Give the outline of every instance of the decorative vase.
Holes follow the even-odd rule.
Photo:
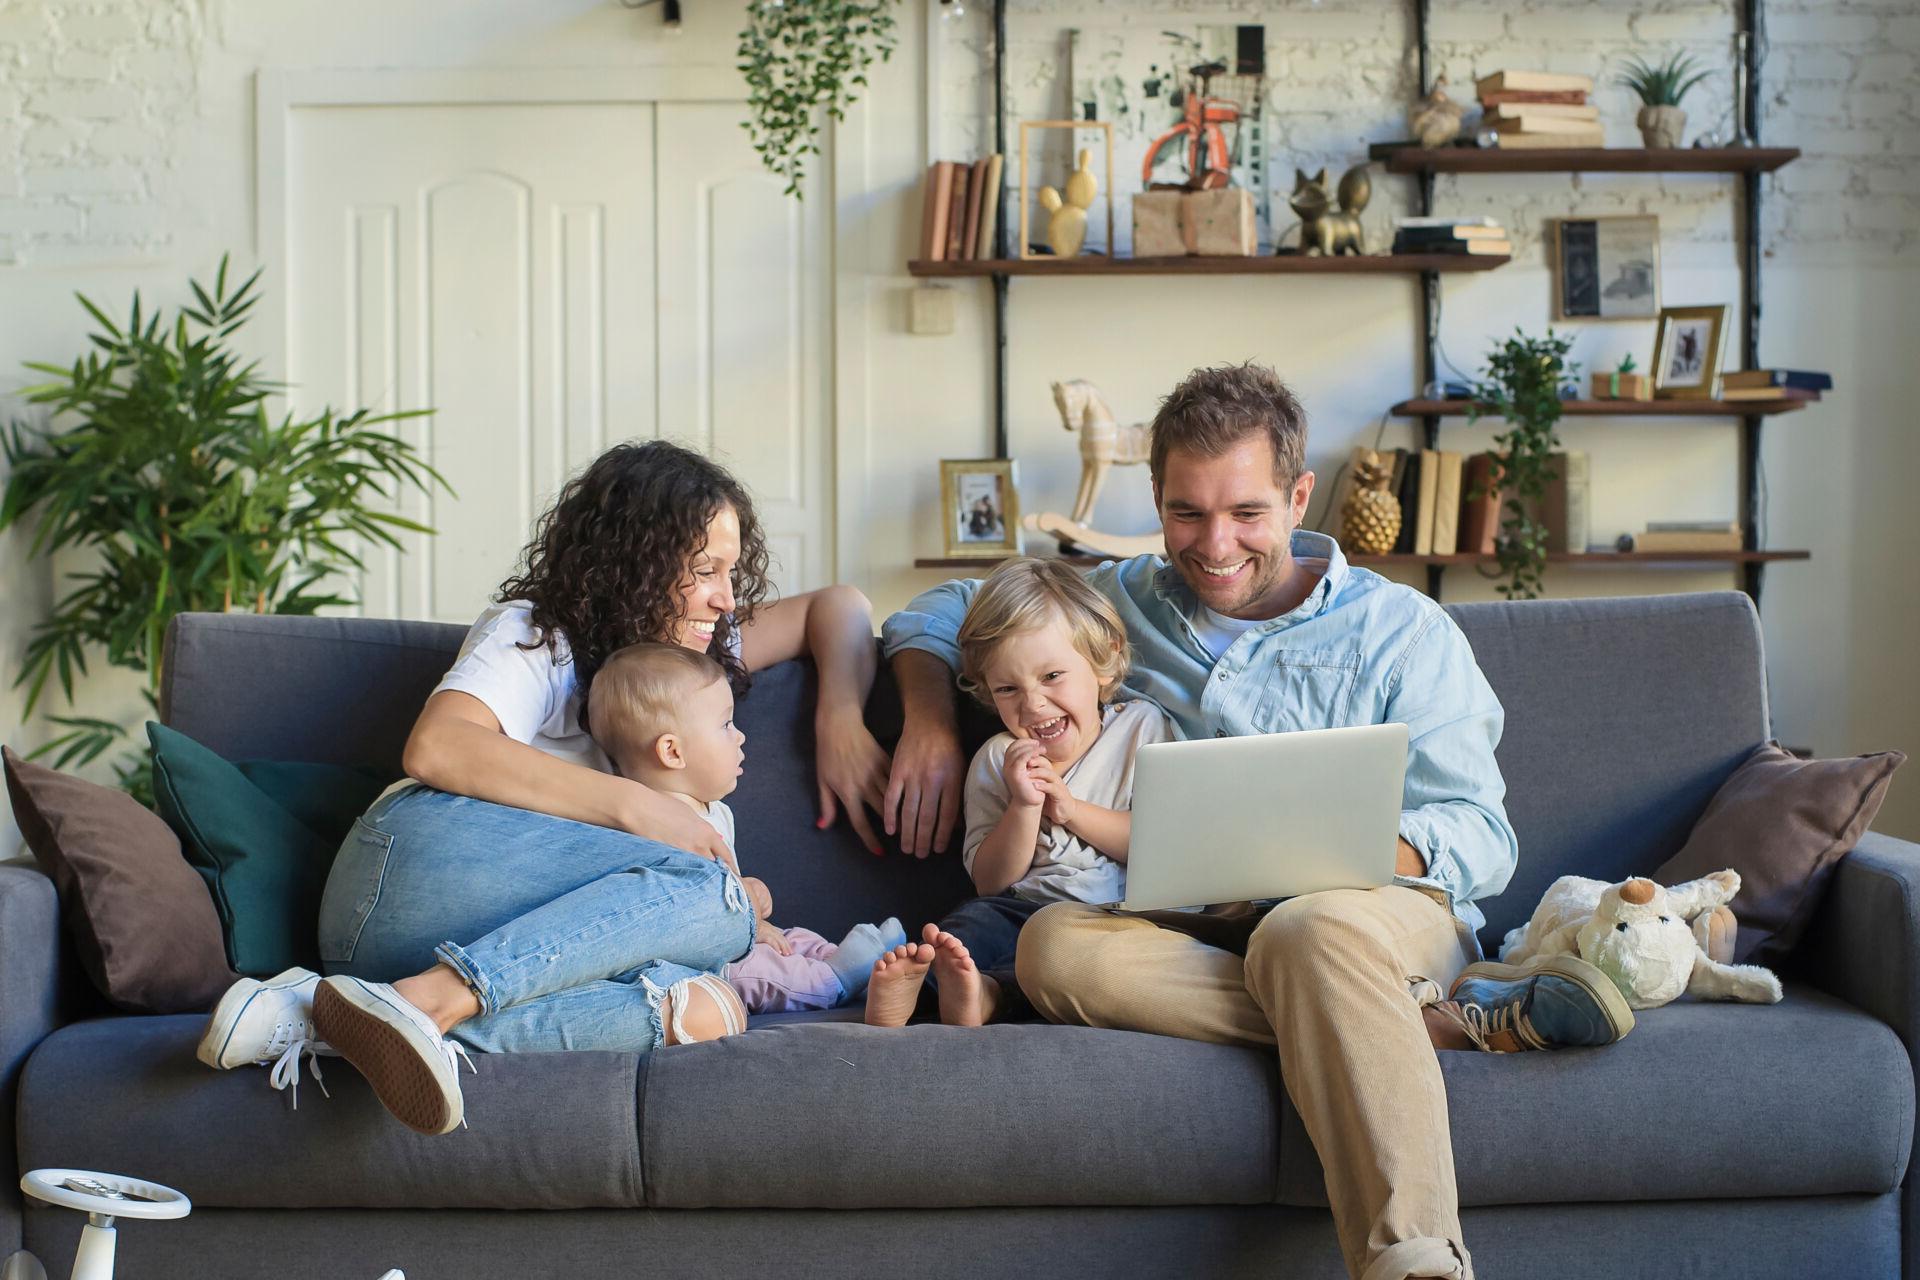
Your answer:
[[[1680,145],[1686,122],[1686,114],[1680,107],[1667,105],[1648,105],[1641,108],[1636,119],[1646,147],[1650,149],[1677,149]]]
[[[1342,511],[1342,540],[1351,551],[1371,555],[1380,555],[1390,552],[1398,536],[1403,516],[1399,501],[1388,489],[1391,477],[1391,467],[1381,455],[1369,453],[1357,464],[1355,486]]]

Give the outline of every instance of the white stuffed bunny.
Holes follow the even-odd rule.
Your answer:
[[[1573,953],[1609,975],[1635,1010],[1657,1007],[1685,993],[1704,999],[1773,1004],[1783,997],[1778,977],[1761,966],[1724,964],[1709,956],[1712,930],[1730,924],[1730,914],[1722,909],[1740,890],[1738,873],[1728,869],[1669,889],[1641,877],[1612,885],[1584,877],[1566,876],[1552,883],[1527,925],[1509,932],[1501,949],[1501,961],[1517,965],[1535,957]]]

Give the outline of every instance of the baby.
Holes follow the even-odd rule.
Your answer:
[[[743,771],[743,733],[733,725],[734,698],[722,668],[708,656],[674,644],[640,643],[617,650],[592,678],[586,717],[592,736],[622,776],[684,801],[718,830],[731,850],[735,843],[734,818],[723,797],[733,792]],[[855,926],[837,946],[803,928],[780,929],[771,923],[773,903],[769,886],[755,877],[740,880],[758,920],[756,940],[747,955],[727,966],[724,975],[751,1013],[827,1009],[859,997],[878,958],[906,939],[898,919]]]
[[[1063,562],[1024,558],[1006,561],[987,578],[972,602],[958,635],[962,685],[996,710],[1007,730],[986,742],[973,759],[965,786],[964,863],[980,895],[923,930],[924,941],[894,947],[875,966],[864,1017],[871,1026],[902,1026],[912,1017],[930,969],[942,1023],[962,1026],[1033,1015],[1012,972],[1019,930],[1035,912],[1052,901],[1118,902],[1124,895],[1134,754],[1140,745],[1175,738],[1174,724],[1156,704],[1143,700],[1113,701],[1129,663],[1126,633],[1111,604]]]

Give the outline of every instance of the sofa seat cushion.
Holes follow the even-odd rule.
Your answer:
[[[1442,1052],[1461,1204],[1471,1206],[1536,1203],[1767,1197],[1889,1192],[1901,1185],[1915,1120],[1914,1078],[1907,1053],[1890,1028],[1850,1005],[1804,985],[1789,984],[1782,1004],[1769,1006],[1683,1002],[1640,1013],[1629,1036],[1605,1049],[1493,1055],[1470,1052]],[[1296,1113],[1286,1104],[1282,1143],[1281,1201],[1304,1205],[1325,1204],[1323,1175]]]
[[[461,1073],[469,1127],[433,1139],[416,1135],[391,1118],[351,1066],[336,1058],[320,1060],[328,1095],[304,1072],[296,1111],[289,1096],[270,1089],[266,1067],[209,1070],[194,1055],[204,1016],[105,1018],[64,1026],[36,1048],[21,1075],[18,1140],[20,1167],[66,1166],[129,1173],[181,1189],[199,1208],[426,1207],[541,1209],[636,1206],[643,1203],[635,1111],[640,1063],[633,1055],[591,1052],[526,1055],[472,1055],[478,1074]]]
[[[642,1085],[642,1145],[649,1203],[659,1207],[837,1208],[1233,1204],[1271,1204],[1275,1188],[1280,1092],[1276,1060],[1270,1054],[1129,1032],[1024,1024],[967,1029],[928,1025],[886,1030],[819,1017],[759,1026],[747,1035],[658,1053],[647,1064]]]

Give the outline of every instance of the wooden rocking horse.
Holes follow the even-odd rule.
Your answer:
[[[1104,534],[1087,526],[1111,466],[1144,463],[1150,459],[1149,424],[1120,425],[1095,387],[1084,379],[1050,384],[1065,430],[1080,434],[1081,476],[1071,516],[1064,517],[1054,513],[1032,513],[1022,521],[1027,527],[1054,535],[1065,550],[1081,550],[1122,557],[1164,549],[1159,533],[1135,536]]]

